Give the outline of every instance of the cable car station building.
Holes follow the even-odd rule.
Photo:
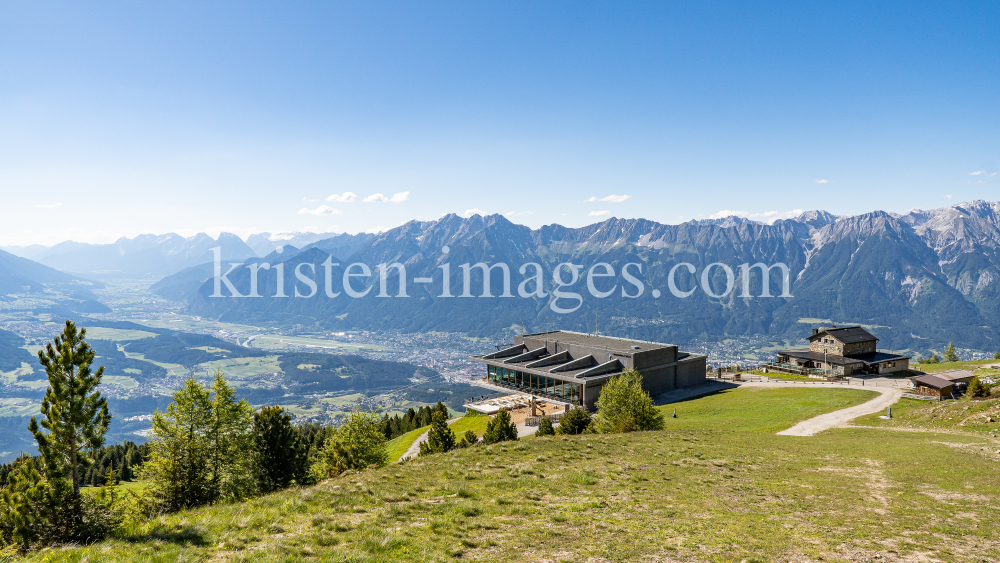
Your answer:
[[[486,379],[490,384],[593,409],[603,386],[608,380],[628,369],[635,368],[643,377],[643,388],[653,396],[676,389],[705,383],[707,356],[682,352],[674,345],[565,331],[551,331],[515,337],[513,346],[493,353],[469,358],[474,361],[486,364]]]

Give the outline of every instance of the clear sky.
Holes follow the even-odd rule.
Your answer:
[[[67,239],[100,243],[135,234],[315,230],[358,232],[391,228],[411,219],[431,220],[447,213],[503,213],[518,224],[583,226],[613,215],[673,223],[732,211],[767,219],[813,208],[840,214],[934,208],[975,199],[1000,200],[1000,2],[995,2],[517,2],[2,2],[0,9],[0,244],[51,244]]]

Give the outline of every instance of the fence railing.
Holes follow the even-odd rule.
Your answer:
[[[543,418],[548,418],[553,423],[558,423],[565,414],[564,412],[562,413],[556,413],[549,415],[533,416],[525,418],[525,426],[537,426]]]

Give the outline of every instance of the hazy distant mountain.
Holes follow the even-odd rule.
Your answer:
[[[16,256],[32,260],[40,254],[51,248],[43,245],[34,244],[36,245],[20,246],[0,246],[0,250],[7,252]]]
[[[174,273],[186,268],[214,260],[210,248],[221,246],[223,259],[240,261],[257,255],[244,241],[235,235],[222,232],[217,240],[203,233],[187,238],[172,233],[163,235],[141,235],[131,239],[124,237],[111,244],[92,244],[67,241],[38,252],[32,251],[33,260],[61,271],[89,275],[147,276],[160,277]]]
[[[345,259],[351,256],[371,241],[375,239],[376,235],[367,233],[359,233],[355,235],[346,233],[322,239],[304,246],[294,245],[304,250],[308,250],[312,248],[317,248],[335,257]]]
[[[100,284],[79,278],[25,258],[19,257],[4,251],[0,251],[0,295],[32,293],[39,293],[48,288],[56,288],[88,298],[92,298],[91,289],[103,286]]]
[[[264,256],[272,252],[281,246],[290,245],[296,248],[301,248],[318,241],[335,236],[330,233],[316,233],[295,231],[288,233],[273,233],[265,232],[250,235],[246,241],[247,245],[255,252],[257,256]]]

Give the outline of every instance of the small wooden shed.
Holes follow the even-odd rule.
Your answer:
[[[954,383],[948,380],[932,375],[925,375],[913,378],[915,389],[914,393],[918,395],[941,397],[952,395],[954,388]]]

